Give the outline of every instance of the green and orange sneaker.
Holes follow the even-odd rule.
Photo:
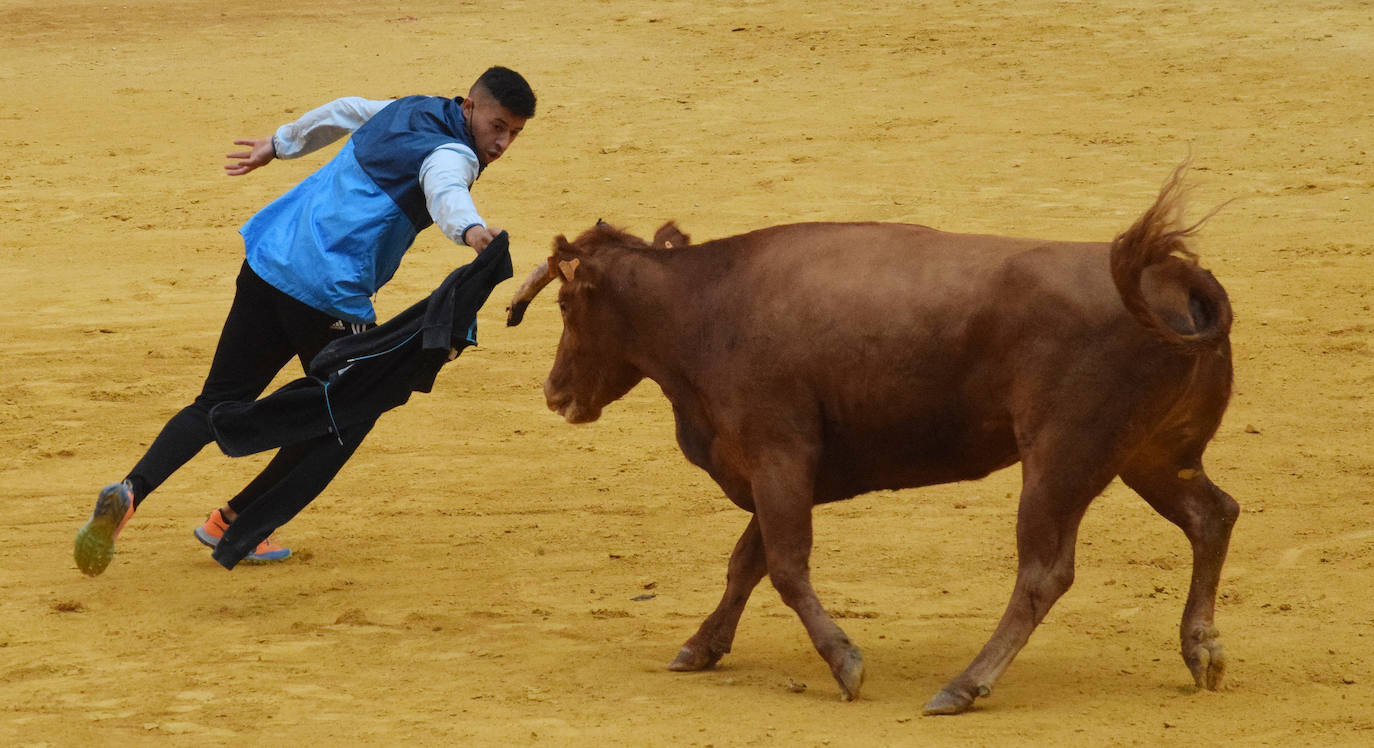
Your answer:
[[[201,542],[212,549],[216,547],[230,523],[224,520],[221,509],[215,509],[208,516],[206,521],[194,530],[194,536]],[[253,552],[243,559],[243,563],[262,564],[283,561],[291,555],[291,550],[274,543],[270,537],[257,545]]]
[[[74,558],[81,571],[88,576],[97,576],[105,570],[114,556],[114,543],[134,512],[134,496],[127,481],[106,486],[99,492],[96,504],[89,520],[78,532],[75,539]]]

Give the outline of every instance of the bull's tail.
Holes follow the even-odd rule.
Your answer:
[[[1216,210],[1191,226],[1183,227],[1182,216],[1185,191],[1183,180],[1188,164],[1186,162],[1177,168],[1163,186],[1155,202],[1132,227],[1115,238],[1111,248],[1110,261],[1113,280],[1126,308],[1137,321],[1159,338],[1172,345],[1196,353],[1213,350],[1227,338],[1233,321],[1232,309],[1226,292],[1210,273],[1197,265],[1197,256],[1185,243]],[[1141,277],[1146,268],[1164,261],[1171,256],[1178,256],[1190,265],[1185,277],[1192,330],[1179,330],[1167,323],[1149,305],[1141,289]]]

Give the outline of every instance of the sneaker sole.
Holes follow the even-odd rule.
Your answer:
[[[74,550],[74,558],[79,569],[88,576],[97,576],[106,569],[114,556],[114,540],[129,509],[121,488],[117,485],[102,490],[98,497],[96,507],[90,519],[77,533]]]
[[[218,545],[219,539],[212,536],[205,532],[202,527],[197,527],[193,532],[195,538],[203,544],[213,549]]]
[[[263,565],[277,563],[287,560],[291,555],[290,549],[284,549],[284,553],[278,556],[274,556],[262,555],[254,553],[250,554],[243,559],[242,563],[253,565]]]
[[[251,553],[240,562],[255,565],[261,565],[281,562],[287,560],[291,555],[290,549],[282,549],[285,551],[277,555],[270,555]],[[219,538],[215,538],[204,531],[202,527],[197,527],[193,532],[196,539],[206,546],[212,549],[216,548],[219,542]]]

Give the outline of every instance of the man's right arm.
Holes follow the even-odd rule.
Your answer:
[[[355,130],[393,100],[370,100],[359,97],[344,97],[307,112],[294,122],[280,126],[273,136],[267,138],[236,140],[235,144],[249,146],[250,151],[231,153],[226,156],[238,162],[225,165],[226,172],[232,176],[245,174],[269,162],[274,158],[290,159],[299,157],[320,149]]]

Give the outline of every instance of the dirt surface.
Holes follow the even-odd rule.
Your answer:
[[[1363,2],[1168,2],[1133,11],[1107,2],[666,2],[259,2],[68,2],[0,1],[0,263],[9,313],[0,333],[0,744],[935,745],[1367,745],[1374,741],[1374,457],[1374,352],[1370,90],[1374,89],[1374,12]],[[132,520],[105,575],[87,579],[74,568],[70,545],[100,486],[123,476],[166,419],[199,389],[243,254],[236,227],[334,151],[227,179],[220,168],[234,138],[260,135],[339,95],[458,94],[491,63],[520,69],[540,94],[539,116],[475,190],[484,216],[513,235],[519,277],[545,255],[554,234],[580,232],[600,217],[646,236],[671,217],[700,240],[796,219],[908,220],[947,229],[1070,239],[1109,240],[1146,208],[1171,168],[1192,154],[1193,216],[1232,198],[1194,245],[1233,297],[1235,399],[1208,456],[1209,474],[1243,504],[1217,609],[1231,668],[1224,691],[1197,693],[1176,649],[1190,560],[1184,536],[1118,482],[1092,506],[1081,530],[1077,580],[988,698],[963,717],[920,718],[919,707],[978,652],[1001,613],[1014,579],[1015,468],[975,483],[869,496],[818,510],[813,572],[819,595],[865,652],[869,672],[862,701],[845,703],[795,617],[765,582],[754,594],[732,653],[712,672],[673,674],[664,668],[720,596],[728,553],[747,518],[677,452],[667,401],[647,381],[593,425],[570,427],[544,408],[541,387],[559,335],[556,309],[540,298],[520,329],[500,326],[508,282],[481,316],[481,344],[441,374],[436,391],[387,416],[329,491],[276,537],[296,550],[289,563],[224,572],[190,532],[263,464],[206,451],[157,492]],[[384,315],[398,312],[471,255],[428,231],[376,302]]]

